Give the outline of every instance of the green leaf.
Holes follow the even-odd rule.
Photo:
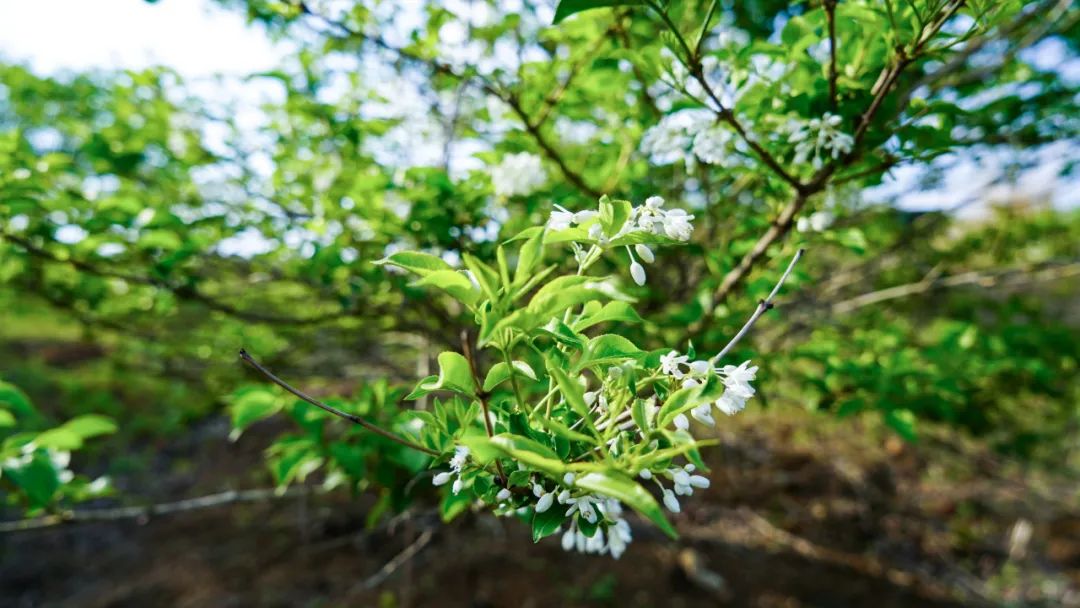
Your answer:
[[[500,289],[500,282],[498,272],[471,254],[465,253],[462,258],[466,266],[474,276],[482,289],[492,301],[496,299]]]
[[[5,405],[17,415],[21,417],[31,416],[36,413],[35,409],[26,394],[17,387],[6,382],[0,381],[0,405]]]
[[[374,263],[378,265],[393,265],[423,276],[432,272],[454,270],[451,266],[439,257],[429,254],[411,251],[401,251],[393,254]]]
[[[553,18],[553,24],[556,24],[568,17],[579,12],[596,8],[612,7],[617,6],[632,6],[642,4],[641,0],[561,0],[558,5]]]
[[[418,399],[431,393],[434,389],[424,388],[433,385],[438,382],[439,377],[435,375],[431,375],[420,381],[416,386],[404,399],[410,401]]]
[[[473,306],[480,298],[481,294],[465,274],[454,270],[440,270],[426,273],[422,278],[412,284],[416,287],[433,286],[443,290],[466,305]]]
[[[555,418],[551,418],[542,415],[535,417],[539,424],[556,435],[573,442],[584,442],[591,445],[596,445],[596,439],[582,433],[573,430]]]
[[[102,435],[114,433],[117,429],[116,424],[110,419],[104,416],[93,414],[89,414],[76,417],[63,424],[61,428],[73,433],[83,440]]]
[[[59,450],[72,451],[81,448],[83,444],[81,437],[72,431],[60,427],[56,427],[45,431],[38,435],[34,440],[37,445],[43,448],[51,448]]]
[[[563,398],[573,411],[586,420],[587,423],[591,422],[591,418],[589,414],[589,408],[584,399],[584,388],[554,362],[549,362],[548,366],[548,370],[551,375],[556,381]]]
[[[439,506],[440,516],[444,523],[448,523],[467,510],[469,506],[475,498],[472,491],[467,489],[455,494],[451,491],[446,491]]]
[[[557,532],[565,521],[566,517],[565,513],[566,509],[563,505],[553,504],[548,510],[542,513],[534,513],[532,521],[532,539],[534,543]]]
[[[608,471],[587,473],[578,477],[574,484],[583,489],[601,494],[619,500],[651,521],[672,538],[677,538],[677,532],[664,515],[660,506],[649,492],[627,475],[613,469]]]
[[[548,283],[537,292],[530,301],[527,307],[528,311],[545,321],[550,318],[559,315],[568,308],[594,299],[601,295],[598,291],[585,285],[599,280],[594,277],[572,275],[559,277]]]
[[[722,382],[714,375],[704,384],[698,386],[680,389],[669,395],[657,413],[656,419],[658,428],[664,428],[678,415],[705,403],[719,399],[724,389]]]
[[[629,201],[621,200],[611,200],[606,195],[600,198],[599,211],[599,220],[604,230],[604,233],[608,235],[615,235],[621,230],[630,216],[632,209],[632,205]]]
[[[575,367],[575,371],[579,372],[588,367],[620,363],[628,359],[636,359],[644,353],[627,339],[615,334],[602,334],[591,339],[588,344],[583,355]]]
[[[483,464],[489,462],[493,452],[507,456],[528,466],[552,476],[556,479],[565,472],[566,466],[553,450],[529,438],[509,433],[503,433],[490,438],[482,436],[472,436],[464,437],[461,441],[476,453],[477,460]]]
[[[640,323],[642,319],[629,303],[621,301],[613,301],[600,306],[599,302],[591,302],[586,306],[582,318],[573,324],[573,330],[580,332],[599,323],[610,322]]]
[[[472,396],[476,395],[476,387],[469,364],[465,357],[458,353],[450,351],[444,351],[437,357],[440,368],[440,373],[435,382],[430,384],[422,384],[421,388],[428,391],[441,390],[450,390]]]
[[[0,410],[0,428],[7,428],[15,426],[16,422],[14,415],[10,412],[6,410]]]
[[[283,402],[267,389],[255,388],[247,391],[242,394],[231,404],[229,408],[233,429],[230,435],[230,439],[235,441],[251,424],[274,415],[281,410]]]
[[[9,479],[25,493],[32,508],[45,506],[49,504],[61,485],[57,472],[48,460],[36,455],[27,465],[19,468],[4,468],[5,476]]]
[[[511,368],[507,366],[505,362],[499,362],[490,369],[483,383],[483,391],[488,392],[511,377]],[[516,373],[535,381],[537,378],[535,371],[526,363],[522,361],[512,361],[513,367]]]
[[[519,253],[513,281],[514,285],[521,285],[529,281],[533,269],[537,263],[541,261],[543,254],[543,228],[540,232],[530,238],[521,246]]]
[[[903,408],[898,410],[890,410],[884,413],[884,419],[886,424],[894,431],[907,441],[915,441],[917,438],[917,431],[916,416],[909,410]]]

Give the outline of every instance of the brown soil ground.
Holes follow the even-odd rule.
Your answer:
[[[758,607],[1080,605],[1080,511],[1075,483],[1027,471],[956,438],[928,434],[916,445],[905,444],[855,420],[838,421],[795,412],[746,415],[725,422],[721,447],[710,450],[713,486],[692,498],[676,521],[682,539],[672,543],[641,522],[634,522],[635,540],[621,560],[563,553],[556,537],[532,545],[524,524],[475,513],[443,526],[428,512],[416,510],[368,532],[363,525],[367,501],[336,494],[225,506],[136,521],[75,524],[0,536],[0,606],[207,606],[753,606]],[[129,487],[130,494],[172,499],[220,490],[253,468],[273,429],[251,433],[234,445],[225,440],[226,426],[214,422],[188,444],[162,449],[162,460],[186,455],[186,472],[143,481],[152,493]],[[1030,525],[1030,541],[1020,532]]]

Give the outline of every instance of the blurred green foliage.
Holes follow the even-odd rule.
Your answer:
[[[411,285],[407,276],[371,262],[403,248],[493,261],[497,242],[546,221],[553,202],[572,210],[592,208],[601,193],[637,201],[657,193],[697,215],[695,237],[688,247],[657,252],[647,287],[634,290],[647,323],[622,330],[646,349],[693,343],[701,353],[721,348],[771,289],[786,259],[800,246],[810,250],[779,303],[734,355],[761,361],[764,403],[880,417],[903,437],[917,441],[920,423],[943,422],[991,441],[1002,450],[1052,466],[1075,466],[1080,400],[1076,265],[1080,259],[1080,214],[1015,199],[968,221],[948,212],[912,213],[865,201],[864,193],[897,167],[921,166],[933,186],[937,159],[1011,151],[1013,171],[1032,165],[1041,146],[1077,140],[1076,84],[1028,50],[1049,43],[1076,61],[1076,8],[1066,3],[970,2],[925,46],[919,35],[950,3],[932,0],[897,3],[669,2],[660,8],[692,46],[704,31],[703,53],[725,66],[725,82],[740,90],[735,112],[788,179],[742,145],[730,149],[731,163],[663,161],[642,153],[639,142],[667,115],[709,104],[664,85],[681,45],[655,11],[638,5],[583,11],[552,27],[553,6],[528,4],[513,12],[486,1],[481,12],[466,12],[459,3],[425,2],[399,14],[394,2],[358,2],[344,8],[275,0],[223,0],[293,50],[281,68],[243,79],[262,99],[209,99],[169,68],[48,75],[0,62],[0,375],[41,404],[25,416],[8,400],[3,454],[86,414],[105,414],[121,423],[118,435],[98,443],[116,459],[141,438],[176,437],[198,419],[228,411],[237,432],[281,411],[295,426],[267,448],[271,477],[282,486],[318,472],[324,482],[377,491],[382,507],[403,507],[413,487],[401,483],[425,467],[425,460],[256,383],[235,359],[242,346],[290,379],[320,393],[352,395],[332,403],[396,429],[413,419],[398,403],[441,350],[457,350],[471,314],[455,300]],[[851,133],[878,99],[858,149],[805,197],[791,184],[820,174],[798,162],[784,125],[834,112]],[[521,151],[541,156],[549,180],[529,195],[496,195],[490,173],[503,157]],[[765,249],[731,291],[723,283],[795,199],[799,218],[827,210],[834,222],[823,230],[791,231]],[[51,481],[33,490],[6,470],[0,482],[12,501],[34,509],[60,498]],[[829,35],[827,6],[834,6],[837,74],[819,54]],[[882,75],[901,62],[906,70],[878,101]],[[766,79],[771,64],[786,66],[783,78]],[[44,472],[48,446],[30,456]],[[610,260],[598,263],[604,272],[626,272]]]

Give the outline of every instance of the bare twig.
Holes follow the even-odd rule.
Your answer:
[[[140,506],[78,510],[68,510],[40,517],[12,521],[0,522],[0,533],[32,530],[67,524],[135,519],[146,519],[157,516],[217,507],[246,502],[258,502],[327,492],[323,487],[294,486],[283,490],[274,488],[243,490],[233,490],[171,502]]]
[[[714,364],[722,359],[750,330],[764,312],[774,307],[773,300],[804,253],[804,249],[799,249],[794,256],[783,274],[768,296],[760,302],[754,312],[739,331],[736,334],[710,361]]]
[[[971,271],[943,277],[929,276],[919,281],[895,286],[867,293],[832,304],[832,312],[838,314],[850,312],[856,309],[886,301],[924,293],[932,290],[971,285],[1008,287],[1039,282],[1053,281],[1080,275],[1080,261],[1031,272],[1021,268],[996,269],[983,271]]]
[[[432,528],[427,528],[418,536],[416,540],[381,567],[379,571],[357,584],[352,591],[355,592],[374,589],[397,571],[403,565],[407,563],[429,544],[433,536]]]
[[[242,360],[250,365],[268,379],[302,400],[319,408],[329,413],[359,425],[370,431],[409,448],[434,456],[439,456],[438,452],[399,436],[371,423],[356,415],[348,413],[323,403],[290,385],[254,360],[245,350],[241,349],[239,354]]]

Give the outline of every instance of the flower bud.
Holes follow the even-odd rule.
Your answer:
[[[646,274],[643,266],[636,261],[631,264],[630,269],[631,275],[635,283],[640,286],[644,285],[646,281]]]
[[[636,244],[635,247],[635,252],[644,262],[648,263],[652,263],[655,261],[655,257],[651,249],[647,246],[643,244]]]

